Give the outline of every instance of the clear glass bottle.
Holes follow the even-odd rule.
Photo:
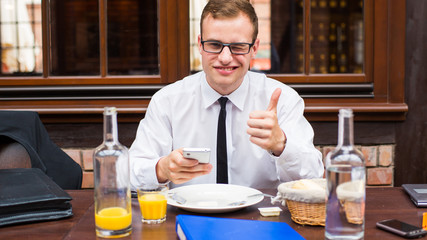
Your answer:
[[[103,143],[95,149],[93,158],[94,160],[94,189],[95,211],[96,234],[100,237],[109,238],[114,238],[127,236],[131,234],[132,213],[131,204],[129,157],[128,150],[125,146],[121,145],[118,140],[117,121],[117,112],[115,107],[106,107],[104,110],[104,136]]]
[[[362,153],[354,147],[353,136],[353,114],[351,109],[340,109],[339,114],[339,122],[338,143],[337,147],[326,156],[326,167],[327,193],[326,212],[325,235],[325,239],[363,239],[364,235],[365,188],[365,162]]]

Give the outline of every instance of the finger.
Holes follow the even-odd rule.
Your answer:
[[[274,119],[272,119],[272,116],[266,115],[264,115],[264,118],[252,118],[247,121],[247,125],[251,128],[268,129],[272,129],[274,126]]]
[[[176,184],[181,184],[186,182],[194,178],[208,174],[209,172],[201,172],[197,173],[191,173],[183,175],[181,175],[173,180],[172,182]]]
[[[194,159],[186,158],[183,155],[183,148],[180,148],[173,151],[174,153],[173,152],[174,157],[172,159],[178,167],[192,167],[197,165],[198,163],[198,161]]]
[[[279,88],[277,88],[273,93],[270,100],[269,105],[267,109],[267,111],[272,111],[277,112],[277,105],[279,98],[281,94],[281,89]]]
[[[263,111],[259,110],[254,110],[256,111],[252,111],[249,115],[249,118],[252,119],[263,119],[269,116],[267,114],[268,112],[269,111],[261,110]]]
[[[248,128],[247,131],[247,135],[248,133],[251,137],[255,137],[265,139],[269,138],[271,134],[270,135],[271,131],[262,129],[254,128]]]
[[[183,154],[183,148],[176,149],[176,151],[182,154],[181,155]]]
[[[268,139],[255,137],[253,136],[251,136],[250,139],[251,142],[259,146],[264,149],[267,149],[268,145]]]
[[[260,128],[260,130],[263,126],[263,119],[253,118],[255,119],[250,119],[247,121],[247,125],[251,128]]]
[[[210,172],[210,171],[212,168],[213,167],[212,164],[206,163],[208,164],[200,164],[196,166],[187,168],[181,169],[180,173],[183,174],[204,174]]]
[[[199,162],[197,161],[199,160],[187,158],[183,157],[180,158],[175,160],[176,164],[179,166],[184,168],[197,166]]]
[[[169,167],[170,171],[173,172],[177,173],[184,172],[201,172],[206,171],[212,166],[206,166],[209,164],[200,164],[197,160],[193,159],[186,159],[184,158],[178,162],[172,163],[171,164]]]
[[[170,178],[174,180],[172,181],[177,184],[185,182],[199,176],[205,175],[210,173],[213,167],[211,164],[202,164],[205,166],[200,166],[200,165],[196,167],[181,169],[181,171],[177,172],[171,172],[170,174]]]

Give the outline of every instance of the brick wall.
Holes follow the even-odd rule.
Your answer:
[[[93,149],[63,149],[72,159],[80,165],[83,171],[82,189],[83,188],[93,188],[94,184],[93,169]]]
[[[365,158],[367,178],[367,186],[393,186],[394,168],[394,145],[376,145],[374,146],[358,146],[359,150],[361,150]],[[93,149],[63,149],[68,155],[82,167],[83,171],[83,175],[82,188],[93,188],[93,158],[92,160]],[[330,151],[336,147],[334,146],[316,146],[322,152],[324,157]]]
[[[377,145],[373,146],[356,146],[363,154],[365,159],[366,169],[366,180],[367,186],[393,186],[394,172],[394,145]],[[318,146],[317,148],[321,151],[324,157],[323,160],[325,160],[325,157],[329,151],[333,150],[336,146]]]

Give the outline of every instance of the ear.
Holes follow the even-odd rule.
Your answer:
[[[203,50],[202,47],[201,40],[201,36],[199,33],[198,38],[198,44],[199,52],[201,55]]]
[[[258,38],[257,38],[254,43],[253,47],[252,48],[251,58],[255,58],[255,57],[257,53],[260,41]]]

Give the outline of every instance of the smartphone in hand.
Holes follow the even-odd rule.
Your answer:
[[[415,226],[398,220],[396,219],[387,219],[389,220],[384,220],[376,223],[376,226],[379,228],[393,233],[406,238],[418,238],[423,236],[427,234],[427,231],[420,227]]]
[[[211,152],[210,148],[183,148],[183,155],[185,158],[194,159],[198,160],[200,164],[201,163],[209,163],[210,159],[210,152]]]

